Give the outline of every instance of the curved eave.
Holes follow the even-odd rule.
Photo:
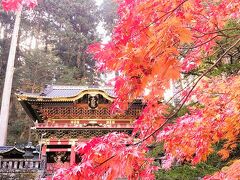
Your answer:
[[[35,109],[33,109],[31,105],[30,105],[28,101],[24,100],[22,100],[18,99],[25,111],[34,122],[37,120],[40,122],[42,121],[41,117],[39,117]]]
[[[84,90],[82,91],[78,94],[74,96],[64,97],[54,97],[40,96],[27,94],[23,94],[15,93],[18,99],[18,100],[23,101],[30,101],[47,102],[53,102],[51,101],[58,102],[73,102],[84,96],[86,94],[94,95],[99,94],[101,95],[108,100],[112,102],[115,98],[104,91],[105,90],[87,89],[89,90]]]
[[[9,149],[4,151],[1,151],[0,154],[4,154],[8,153],[12,151],[15,151],[21,154],[24,154],[26,152],[15,147],[13,147]]]

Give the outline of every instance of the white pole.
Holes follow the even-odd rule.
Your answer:
[[[6,72],[4,85],[3,90],[1,107],[0,120],[0,146],[2,146],[6,144],[7,132],[9,115],[9,111],[11,94],[12,84],[14,69],[14,63],[16,51],[18,36],[19,29],[21,17],[21,13],[22,7],[20,10],[16,12],[16,16],[15,21],[13,32],[11,42],[8,59]]]

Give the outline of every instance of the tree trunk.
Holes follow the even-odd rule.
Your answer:
[[[0,146],[2,146],[6,144],[7,131],[9,115],[9,109],[11,93],[13,76],[14,70],[14,63],[16,51],[17,42],[19,29],[21,17],[21,10],[17,12],[16,13],[16,17],[13,31],[10,49],[8,59],[6,72],[4,85],[2,97],[1,111],[0,118]]]

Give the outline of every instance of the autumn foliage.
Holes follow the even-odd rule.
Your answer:
[[[239,112],[240,104],[239,100],[240,98],[240,76],[235,77],[223,78],[214,78],[202,81],[201,85],[194,90],[193,94],[196,98],[198,102],[197,104],[189,108],[190,113],[176,119],[176,122],[167,126],[158,134],[157,139],[164,142],[165,151],[170,153],[169,155],[179,160],[186,160],[195,164],[206,160],[209,154],[210,154],[214,151],[213,146],[216,143],[222,141],[223,142],[223,147],[218,153],[223,159],[227,159],[230,152],[236,148],[239,141],[240,129],[240,116]]]
[[[141,96],[144,96],[144,100],[149,101],[155,101],[161,99],[165,90],[169,88],[170,84],[170,80],[175,80],[180,78],[180,73],[189,71],[197,66],[203,58],[207,57],[213,53],[216,42],[222,35],[217,33],[222,29],[229,18],[236,18],[238,15],[239,3],[236,1],[216,1],[180,0],[170,1],[148,0],[120,1],[118,13],[119,13],[120,19],[113,32],[112,39],[109,43],[105,44],[98,43],[89,47],[89,51],[94,54],[94,58],[97,59],[102,69],[109,71],[119,71],[121,75],[117,77],[115,89],[119,99],[115,102],[121,109],[125,109],[128,103]],[[146,88],[149,90],[149,95],[143,95]]]
[[[23,5],[24,6],[25,6],[29,8],[34,8],[37,4],[37,0],[2,0],[2,6],[5,11],[16,11],[21,9]]]
[[[121,178],[136,179],[139,177],[147,177],[145,179],[153,179],[154,177],[151,170],[157,170],[158,168],[150,165],[154,162],[153,158],[148,158],[144,156],[146,156],[147,148],[141,149],[136,146],[132,146],[133,142],[133,139],[127,135],[122,133],[110,133],[105,136],[93,138],[93,139],[86,143],[83,142],[78,144],[76,151],[82,155],[82,163],[67,170],[61,170],[54,179],[92,179],[97,180],[102,178],[107,179]]]
[[[224,159],[228,158],[229,154],[235,149],[239,140],[240,127],[239,123],[240,119],[239,114],[240,107],[239,100],[240,80],[239,76],[208,78],[203,78],[224,56],[227,52],[223,53],[207,71],[182,92],[179,106],[169,113],[168,103],[163,102],[164,93],[170,86],[171,81],[180,79],[182,73],[186,73],[197,67],[206,58],[216,53],[216,42],[224,36],[226,23],[231,19],[239,18],[239,2],[226,0],[218,1],[182,0],[167,1],[151,0],[118,0],[119,6],[118,10],[119,20],[113,32],[111,41],[106,44],[97,43],[90,46],[89,51],[99,63],[100,69],[106,72],[116,71],[120,74],[115,80],[115,90],[118,97],[115,101],[113,107],[115,111],[125,110],[130,102],[140,97],[146,105],[141,116],[136,120],[133,135],[138,135],[138,142],[127,142],[119,139],[120,134],[109,134],[101,138],[95,138],[86,144],[79,144],[78,151],[84,155],[82,163],[68,170],[72,176],[76,178],[80,177],[89,179],[93,177],[111,179],[118,177],[125,177],[132,179],[144,178],[149,179],[154,179],[153,172],[156,168],[153,164],[151,159],[146,158],[147,145],[157,142],[164,142],[165,157],[161,168],[169,169],[174,163],[189,162],[196,164],[207,159],[208,155],[214,151],[213,145],[218,142],[223,142],[223,148],[217,153]],[[183,105],[193,101],[195,105],[189,106],[189,113],[176,119],[174,117]],[[232,46],[228,50],[239,44],[239,35],[231,40]],[[66,171],[55,177],[61,179],[66,178]],[[120,141],[107,140],[112,138]]]
[[[95,138],[84,145],[80,144],[77,150],[84,154],[82,163],[68,170],[75,178],[82,177],[92,179],[88,176],[110,179],[118,177],[126,177],[130,179],[154,179],[152,174],[155,169],[152,159],[146,159],[147,145],[157,142],[164,142],[165,157],[161,168],[169,169],[174,163],[190,162],[194,164],[204,161],[214,150],[213,145],[218,142],[223,142],[223,148],[217,153],[224,159],[228,158],[229,154],[235,149],[239,140],[240,127],[239,123],[240,119],[239,112],[240,108],[239,99],[240,80],[239,75],[223,78],[224,77],[204,78],[231,48],[239,44],[239,35],[231,39],[228,50],[219,56],[211,67],[199,77],[186,89],[179,93],[181,98],[179,106],[169,113],[169,104],[163,101],[164,93],[170,86],[171,81],[175,81],[181,78],[181,73],[187,73],[198,66],[204,59],[217,53],[216,44],[225,34],[225,25],[231,19],[239,18],[239,2],[226,0],[216,1],[182,0],[167,1],[151,0],[118,0],[119,6],[118,10],[119,20],[113,32],[111,41],[106,44],[97,43],[90,46],[89,51],[99,63],[100,69],[106,72],[116,71],[120,74],[115,80],[115,90],[118,97],[115,101],[113,108],[117,111],[126,109],[129,102],[141,97],[146,106],[141,116],[136,120],[133,135],[138,135],[138,142],[122,142],[121,146],[118,142],[109,142],[108,138],[122,136],[118,134],[109,134],[102,138]],[[174,120],[174,118],[183,105],[191,102],[195,103],[189,107],[189,113]],[[62,179],[67,176],[65,172],[55,177]],[[82,167],[88,162],[88,168]],[[93,143],[98,139],[98,144]]]

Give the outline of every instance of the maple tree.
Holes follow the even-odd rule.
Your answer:
[[[120,18],[113,31],[111,41],[106,44],[97,43],[90,46],[89,51],[99,63],[101,71],[116,71],[120,74],[115,80],[115,90],[118,98],[114,102],[113,111],[124,111],[133,100],[141,97],[146,106],[141,115],[135,122],[133,136],[137,134],[140,140],[134,143],[124,143],[116,150],[113,143],[105,140],[112,136],[116,138],[118,134],[110,134],[99,139],[97,144],[93,139],[79,148],[86,150],[81,164],[69,169],[67,174],[71,173],[74,178],[82,177],[89,178],[89,173],[94,177],[104,177],[111,179],[124,176],[129,177],[153,179],[153,175],[148,177],[156,167],[152,166],[152,160],[146,160],[146,146],[155,142],[164,142],[165,158],[161,168],[170,168],[175,161],[181,162],[186,161],[195,164],[205,160],[213,151],[213,144],[220,141],[224,142],[223,148],[217,153],[226,159],[239,141],[239,89],[239,74],[225,79],[221,77],[206,79],[204,78],[231,49],[239,44],[239,35],[228,37],[230,41],[229,47],[215,62],[211,67],[194,81],[189,88],[182,92],[180,105],[175,108],[172,112],[168,113],[169,105],[163,102],[164,93],[170,86],[171,81],[181,79],[181,73],[186,73],[197,67],[204,59],[217,53],[216,47],[217,41],[226,36],[225,32],[235,30],[225,28],[226,23],[231,19],[239,19],[239,2],[224,0],[218,1],[182,0],[167,1],[151,0],[119,0],[118,13]],[[194,98],[198,101],[193,106],[189,107],[189,113],[171,122],[183,105]],[[138,166],[144,161],[150,173],[142,174],[127,162],[130,161]],[[136,152],[144,151],[132,159],[132,151],[128,151],[129,147]],[[62,172],[54,178],[64,179],[66,172]],[[84,147],[93,147],[91,151],[85,149]],[[95,151],[101,144],[101,151]],[[83,167],[87,162],[88,168]],[[134,176],[129,172],[135,172]],[[119,163],[125,165],[120,167]]]
[[[239,35],[233,36],[229,47],[215,62],[209,69],[194,81],[191,87],[182,93],[181,104],[168,114],[168,104],[162,102],[165,92],[170,86],[171,81],[177,80],[181,77],[181,73],[186,73],[197,67],[204,59],[216,53],[216,41],[225,36],[225,31],[233,30],[224,28],[229,19],[235,19],[239,17],[239,2],[226,0],[218,1],[180,0],[170,1],[148,0],[119,0],[118,12],[120,19],[113,31],[112,40],[106,44],[97,43],[89,46],[89,52],[93,53],[100,66],[100,70],[109,71],[116,71],[120,74],[115,80],[115,89],[117,96],[113,106],[114,111],[124,110],[128,107],[128,103],[140,97],[146,106],[141,115],[135,122],[133,135],[139,134],[139,142],[122,142],[120,146],[118,141],[112,141],[107,139],[118,139],[119,134],[109,134],[101,138],[96,138],[85,144],[79,144],[80,153],[85,153],[81,164],[59,174],[55,178],[65,179],[70,173],[74,178],[83,177],[87,179],[91,177],[111,179],[124,176],[130,178],[140,178],[155,179],[150,173],[157,168],[152,165],[152,159],[146,159],[146,146],[154,142],[164,142],[165,157],[162,168],[170,168],[173,163],[187,161],[195,164],[206,159],[213,151],[213,144],[222,140],[224,144],[222,149],[217,153],[226,159],[239,141],[239,91],[239,75],[224,79],[220,77],[203,81],[198,85],[200,80],[222,60],[228,51],[239,43]],[[198,102],[189,108],[189,113],[174,120],[174,124],[170,122],[184,104],[192,100],[193,95]],[[144,162],[144,169],[149,168],[143,173],[138,167]]]

